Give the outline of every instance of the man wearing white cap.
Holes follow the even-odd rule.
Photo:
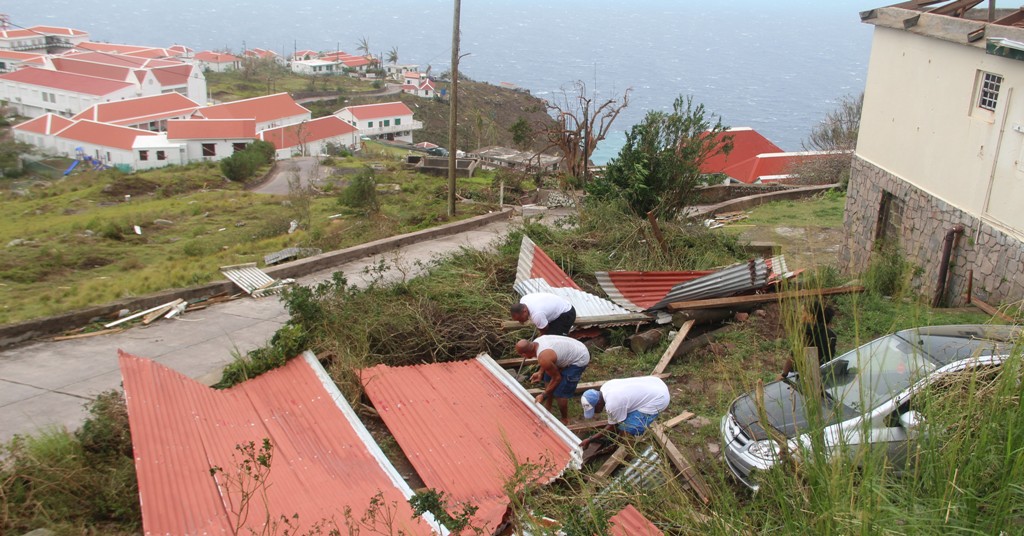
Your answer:
[[[604,432],[614,430],[617,426],[619,432],[635,436],[642,435],[664,409],[669,405],[670,395],[668,387],[660,378],[653,376],[639,377],[609,380],[601,386],[600,391],[591,389],[586,391],[581,398],[584,418],[589,419],[599,412],[604,411],[608,412],[608,424],[592,436],[582,442],[581,447],[586,449],[592,441],[601,436]]]

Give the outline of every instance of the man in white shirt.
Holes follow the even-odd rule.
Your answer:
[[[588,389],[581,398],[585,418],[589,419],[599,412],[604,411],[608,412],[608,424],[592,436],[582,442],[581,447],[586,449],[589,444],[604,433],[618,428],[618,432],[636,436],[642,435],[664,409],[669,405],[670,395],[668,387],[660,378],[653,376],[639,377],[609,380],[598,390]]]
[[[522,323],[532,321],[542,335],[568,335],[576,317],[576,312],[571,303],[559,296],[549,293],[533,293],[524,295],[518,303],[511,306],[510,311],[512,319]]]
[[[574,396],[579,381],[590,361],[589,349],[581,342],[569,337],[558,335],[544,335],[531,342],[524,339],[516,343],[516,352],[524,358],[537,358],[540,370],[531,376],[530,382],[544,381],[545,385],[543,392],[536,397],[536,402],[544,405],[550,413],[552,406],[552,400],[557,400],[562,422],[568,424],[568,399]]]

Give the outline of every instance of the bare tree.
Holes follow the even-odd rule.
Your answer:
[[[837,183],[845,186],[849,179],[853,153],[856,147],[863,101],[863,94],[856,97],[848,94],[840,99],[835,109],[828,113],[824,119],[812,129],[807,139],[801,143],[804,150],[830,152],[828,156],[811,160],[795,165],[789,172],[799,178],[794,182],[801,184],[828,184]]]
[[[621,98],[612,98],[600,101],[595,93],[589,93],[584,81],[576,81],[571,90],[563,88],[560,99],[547,103],[548,111],[556,120],[554,124],[543,129],[548,142],[548,148],[554,147],[561,150],[569,175],[582,185],[586,183],[590,158],[599,142],[604,140],[612,124],[622,110],[628,106],[628,96],[631,89],[626,89]]]

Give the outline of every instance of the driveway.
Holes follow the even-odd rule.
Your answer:
[[[318,186],[328,170],[321,165],[318,157],[295,157],[277,162],[275,170],[265,182],[250,191],[257,193],[284,195],[288,194],[290,190],[289,181],[297,177],[302,188],[309,185]]]

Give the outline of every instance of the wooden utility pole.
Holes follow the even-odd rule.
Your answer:
[[[449,149],[448,160],[448,217],[454,217],[456,213],[456,183],[457,161],[456,157],[457,145],[457,102],[459,73],[458,66],[460,51],[460,20],[461,0],[454,0],[453,34],[452,39],[452,56],[450,74],[450,113],[448,151]]]

